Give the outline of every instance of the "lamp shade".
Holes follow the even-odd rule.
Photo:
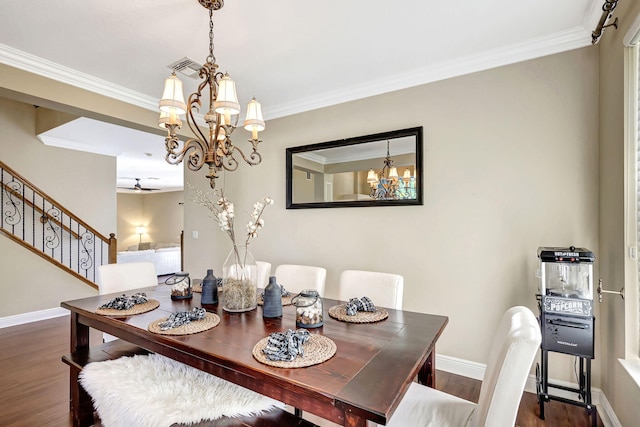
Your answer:
[[[369,169],[367,176],[367,182],[369,183],[373,183],[377,181],[377,175],[373,169]]]
[[[136,228],[136,234],[145,234],[146,232],[146,228],[143,226],[139,226],[137,227]]]
[[[220,114],[227,114],[232,115],[239,114],[240,110],[240,106],[237,98],[235,86],[235,82],[230,78],[228,74],[225,74],[218,83],[218,91],[216,99],[214,103],[214,111]]]
[[[390,169],[389,175],[389,179],[393,181],[397,180],[398,179],[398,175],[397,168],[394,166],[393,165]]]
[[[174,73],[166,79],[162,97],[159,103],[160,110],[164,112],[177,114],[175,115],[185,114],[187,108],[184,99],[182,82]]]
[[[261,105],[254,97],[249,103],[247,107],[247,112],[246,117],[244,122],[244,126],[245,130],[250,131],[263,131],[265,128],[265,124],[262,113],[261,109]]]
[[[404,170],[403,176],[403,180],[405,181],[409,181],[411,178],[410,170],[408,168]]]

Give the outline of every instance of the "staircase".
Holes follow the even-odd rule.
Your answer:
[[[0,230],[9,238],[91,286],[97,289],[97,267],[103,264],[116,262],[117,244],[115,234],[111,233],[109,237],[105,237],[5,164],[0,161]]]

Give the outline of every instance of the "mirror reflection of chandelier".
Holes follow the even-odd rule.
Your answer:
[[[411,172],[409,168],[405,169],[402,177],[400,180],[397,169],[393,164],[393,161],[390,156],[389,143],[387,139],[387,154],[383,162],[384,165],[380,173],[376,173],[373,169],[369,169],[367,176],[367,181],[370,187],[370,197],[379,200],[389,200],[412,199],[416,199],[416,188],[415,173],[411,177]]]
[[[166,80],[163,94],[159,104],[161,112],[159,126],[167,129],[168,134],[165,139],[166,159],[169,164],[180,164],[187,155],[187,165],[190,170],[198,172],[206,163],[209,167],[208,176],[211,188],[215,188],[215,181],[220,170],[235,171],[239,163],[235,156],[237,152],[248,165],[258,165],[262,159],[256,148],[261,141],[258,137],[258,132],[266,129],[260,106],[254,97],[248,104],[246,119],[243,124],[245,129],[253,134],[249,140],[253,150],[248,156],[232,143],[231,136],[237,125],[240,108],[236,93],[235,84],[228,74],[217,71],[218,66],[213,51],[213,11],[221,9],[225,0],[197,0],[201,5],[209,10],[209,54],[205,63],[199,71],[199,75],[203,80],[199,85],[197,91],[189,96],[187,105],[185,104],[181,81],[176,76],[175,71]],[[203,115],[208,129],[202,129],[195,121],[194,112],[200,112],[202,92],[208,85],[208,111]],[[195,137],[188,140],[182,145],[175,131],[183,125],[180,116],[187,113],[186,120]]]

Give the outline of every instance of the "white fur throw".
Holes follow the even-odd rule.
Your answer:
[[[255,415],[271,409],[285,407],[282,403],[199,370],[156,354],[149,354],[87,364],[80,373],[80,383],[92,398],[103,425],[107,427],[154,427],[169,426],[175,423],[195,423],[227,416]]]

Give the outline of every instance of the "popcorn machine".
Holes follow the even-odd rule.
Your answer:
[[[540,418],[544,420],[544,403],[553,400],[584,407],[592,417],[592,425],[595,427],[597,422],[596,409],[591,400],[591,361],[594,357],[594,336],[595,318],[593,314],[593,264],[595,260],[594,254],[586,248],[566,247],[538,247],[539,268],[539,292],[537,296],[539,309],[542,340],[541,345],[541,362],[536,368],[537,393],[540,411]],[[578,389],[548,382],[548,355],[549,351],[575,356],[579,361],[579,369],[577,375]],[[577,393],[579,401],[549,394],[551,388]]]

